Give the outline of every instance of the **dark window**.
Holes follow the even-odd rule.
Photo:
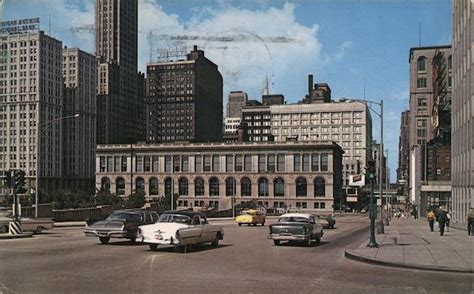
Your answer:
[[[165,172],[171,172],[172,161],[172,157],[168,155],[166,156],[165,157]]]
[[[258,181],[258,196],[261,197],[265,197],[269,196],[268,187],[268,180],[265,178],[260,178]]]
[[[215,177],[213,177],[209,179],[209,192],[210,196],[219,196],[219,180]]]
[[[261,172],[265,172],[266,170],[266,156],[261,154],[259,155],[258,156],[258,171]]]
[[[234,178],[230,177],[226,179],[226,196],[235,196],[236,192],[235,190],[236,190],[235,184],[236,182]]]
[[[173,171],[176,172],[180,172],[181,161],[181,157],[179,156],[173,156]]]
[[[136,192],[140,191],[143,192],[145,191],[145,182],[143,178],[139,177],[138,179],[137,177],[135,184]]]
[[[197,177],[194,182],[195,190],[195,195],[198,196],[204,196],[204,181],[201,177]]]
[[[325,195],[325,182],[324,178],[320,177],[316,177],[314,181],[314,197],[324,197]]]
[[[109,191],[110,189],[110,182],[109,178],[105,177],[103,179],[102,177],[101,184],[101,189],[105,191]]]
[[[302,170],[305,172],[308,172],[310,167],[310,155],[308,154],[304,154],[303,157],[303,166]]]
[[[420,57],[419,57],[417,61],[417,71],[426,71],[427,60],[426,57],[422,57],[424,56]]]
[[[307,182],[305,178],[301,177],[300,177],[296,179],[296,196],[299,197],[306,197],[307,195]]]
[[[144,171],[146,172],[150,172],[151,170],[151,166],[150,157],[148,156],[144,156]]]
[[[152,177],[149,181],[149,194],[152,195],[158,195],[158,179],[154,177]]]
[[[204,158],[204,172],[210,172],[211,170],[211,156],[209,155],[205,155]]]
[[[284,180],[281,178],[279,177],[274,180],[274,196],[277,197],[284,197]]]
[[[241,155],[236,155],[235,158],[235,170],[236,172],[240,172],[242,171],[243,163],[243,156]]]
[[[189,170],[189,157],[187,156],[182,156],[181,165],[182,163],[182,169],[180,169],[184,172],[188,172]]]
[[[319,171],[319,154],[312,154],[312,171],[315,172]]]
[[[123,156],[122,157],[121,164],[122,168],[123,169],[120,171],[125,172],[127,171],[127,157]]]
[[[268,154],[267,161],[267,171],[270,172],[275,172],[275,155],[271,154],[269,156]]]
[[[195,172],[202,172],[202,157],[200,155],[196,155],[195,158]]]
[[[252,195],[251,182],[249,178],[247,177],[245,177],[241,179],[241,196],[250,196]]]
[[[125,183],[124,179],[120,177],[116,179],[116,195],[122,196],[125,195]]]
[[[179,195],[188,195],[188,180],[185,178],[180,178],[179,181]]]
[[[244,171],[252,171],[252,155],[245,155],[244,158]]]
[[[417,88],[426,88],[427,86],[427,79],[425,78],[418,78],[417,81]]]
[[[284,172],[285,170],[285,155],[281,154],[277,155],[277,170],[280,172]]]
[[[218,155],[213,155],[212,158],[212,171],[215,172],[220,172],[220,156]]]
[[[300,171],[301,169],[301,155],[299,154],[294,154],[294,171]]]
[[[328,171],[328,154],[321,154],[321,171]]]
[[[226,155],[226,172],[232,172],[234,171],[233,167],[234,169],[234,161],[233,163],[234,158],[233,155]]]

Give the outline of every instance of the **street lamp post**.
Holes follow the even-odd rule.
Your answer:
[[[39,194],[40,192],[39,184],[40,164],[40,155],[39,151],[40,147],[40,137],[54,124],[63,120],[68,119],[74,119],[80,117],[80,113],[76,113],[76,114],[68,116],[60,117],[43,123],[38,125],[37,135],[36,152],[36,170],[35,193],[35,218],[38,218]],[[44,129],[40,132],[40,127],[44,127]]]

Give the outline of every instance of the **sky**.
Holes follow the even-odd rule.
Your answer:
[[[391,181],[395,182],[398,157],[398,141],[401,112],[408,108],[409,90],[409,51],[411,47],[451,44],[451,0],[302,0],[298,1],[256,0],[139,0],[139,70],[145,71],[147,62],[157,61],[159,51],[175,48],[186,48],[189,52],[194,44],[204,50],[207,57],[217,64],[224,80],[224,98],[226,102],[229,91],[242,90],[247,92],[252,99],[260,99],[267,76],[271,93],[284,95],[288,103],[297,102],[307,93],[307,74],[313,74],[315,83],[324,82],[331,87],[333,101],[342,98],[365,99],[379,102],[384,99],[384,143],[388,152]],[[41,29],[70,47],[77,47],[94,54],[94,0],[4,0],[2,20],[41,17]],[[380,140],[380,120],[376,114],[372,114],[374,139]],[[379,106],[373,104],[374,110],[380,112]]]

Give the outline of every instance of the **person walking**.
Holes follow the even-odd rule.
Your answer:
[[[433,232],[434,230],[434,224],[435,218],[436,218],[434,213],[433,210],[430,210],[427,215],[427,218],[429,223],[430,231]]]
[[[468,214],[468,236],[474,236],[474,208],[471,208],[469,213]]]
[[[444,229],[447,221],[447,217],[446,210],[445,212],[441,206],[438,211],[437,220],[439,224],[440,234],[440,236],[443,236],[444,234]]]

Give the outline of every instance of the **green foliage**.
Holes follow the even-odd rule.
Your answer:
[[[80,191],[58,190],[49,195],[48,200],[53,203],[54,209],[70,209],[92,207],[93,205],[93,196],[88,195],[85,193]]]
[[[159,213],[163,213],[165,211],[171,210],[171,194],[167,194],[169,195],[159,197],[158,201],[158,209]],[[175,193],[174,196],[174,203],[173,207],[176,208],[177,206],[177,201],[179,197],[179,194]]]
[[[97,192],[97,193],[95,197],[95,205],[97,206],[108,205],[112,206],[113,209],[119,209],[123,208],[124,204],[124,200],[120,197],[114,194],[113,194],[109,192],[111,191],[102,189]]]
[[[140,208],[144,206],[145,202],[145,192],[140,190],[135,192],[130,195],[129,196],[125,202],[125,207],[128,208]]]

